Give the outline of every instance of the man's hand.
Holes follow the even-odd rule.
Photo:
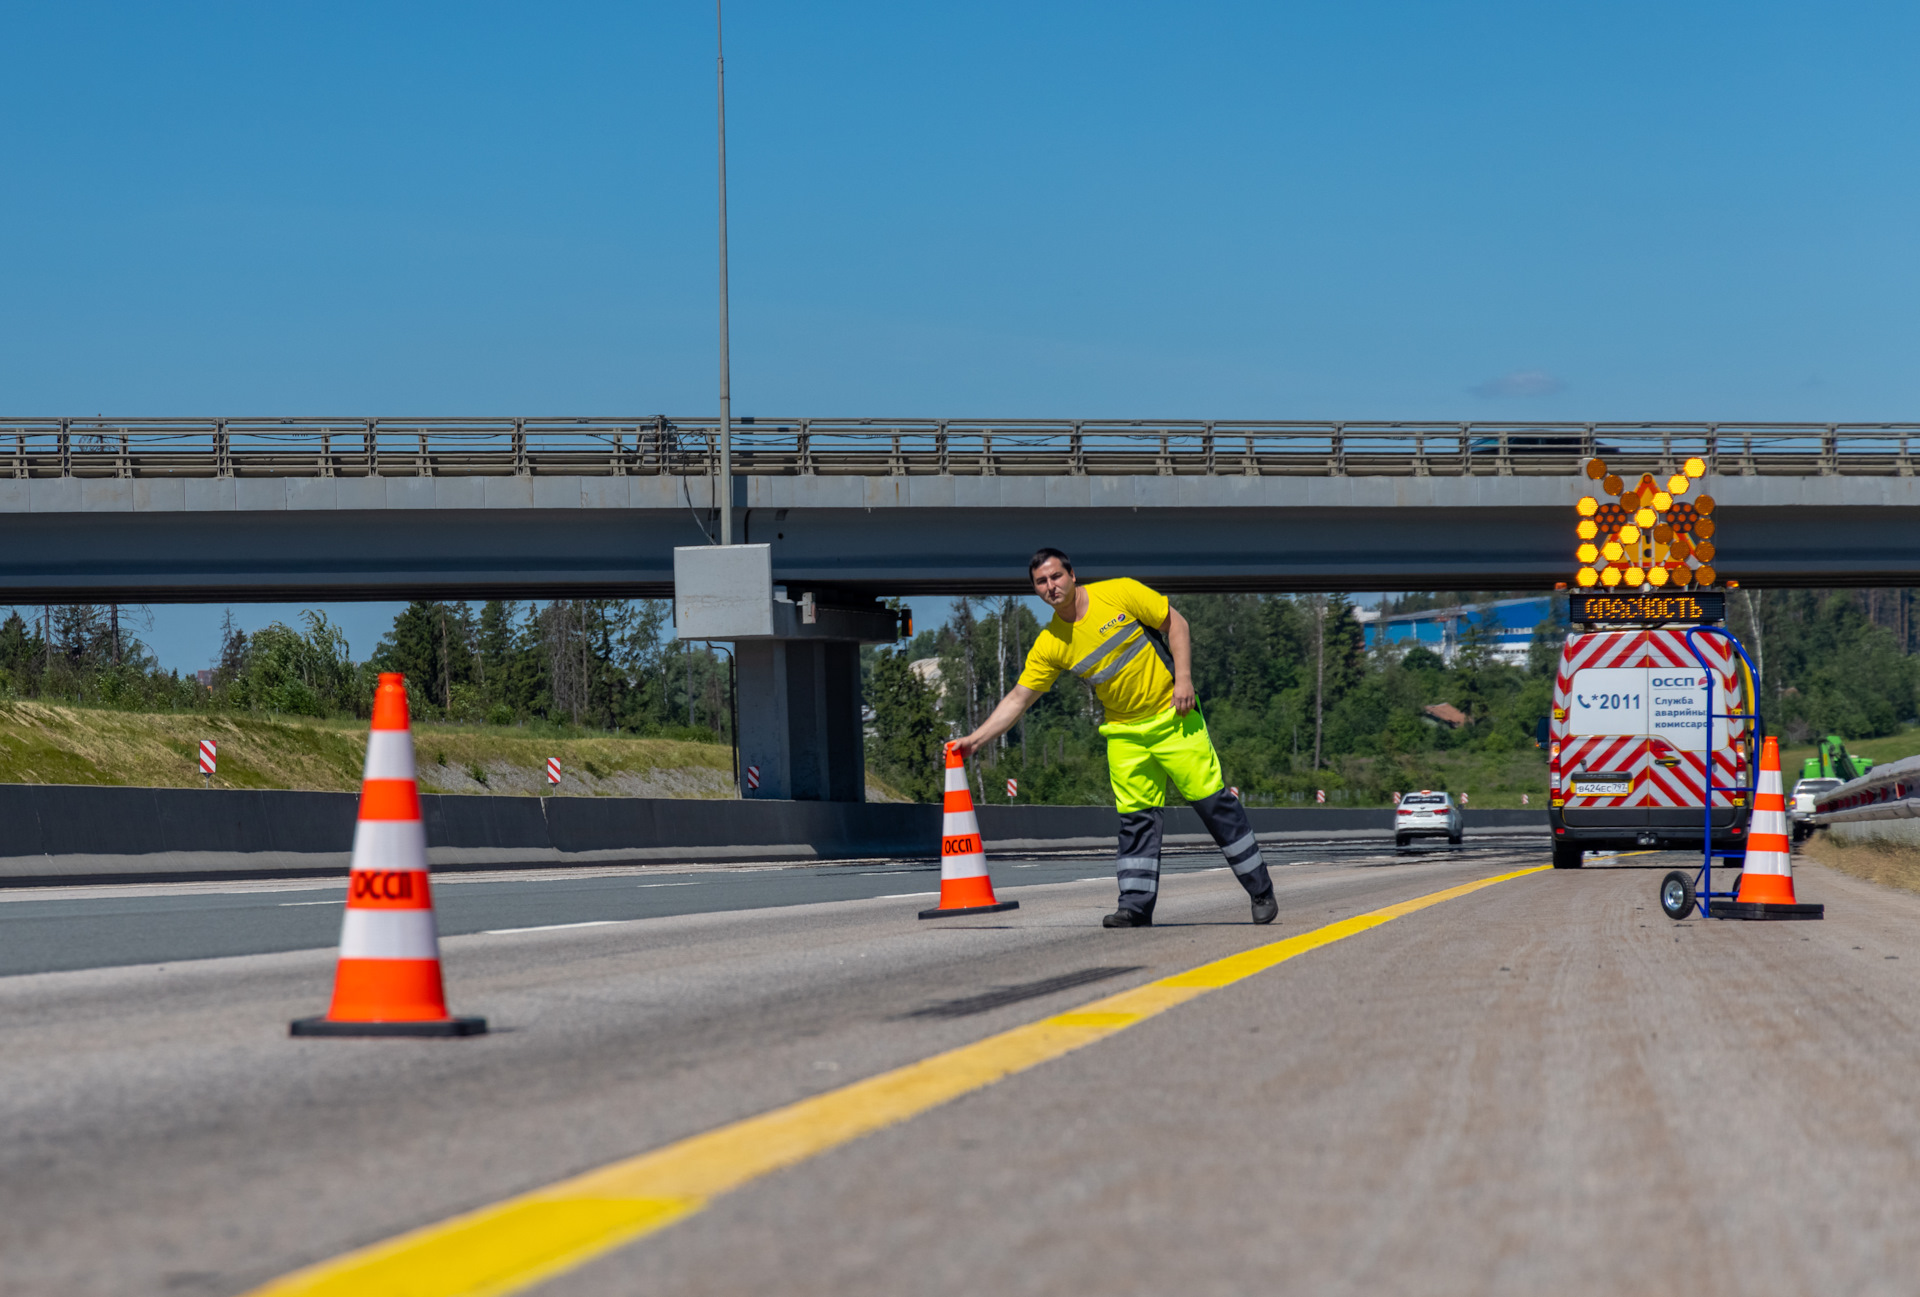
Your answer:
[[[1172,696],[1173,707],[1177,714],[1183,716],[1192,710],[1196,704],[1195,690],[1190,680],[1176,679]]]

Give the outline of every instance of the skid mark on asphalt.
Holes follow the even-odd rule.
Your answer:
[[[1437,904],[1552,867],[1535,866],[1434,892],[1232,955],[932,1057],[402,1235],[290,1274],[253,1291],[250,1297],[500,1297],[544,1281],[673,1223],[745,1184],[1128,1029],[1162,1012],[1315,950]]]
[[[908,1018],[954,1018],[986,1012],[992,1009],[1139,971],[1144,965],[1094,967],[1031,982],[999,987],[971,996],[937,1002],[904,1015]]]

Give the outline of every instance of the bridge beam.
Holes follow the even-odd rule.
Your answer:
[[[773,580],[873,594],[1020,592],[1031,550],[1052,543],[1074,554],[1089,576],[1131,574],[1170,590],[1547,589],[1572,571],[1574,481],[1558,477],[846,476],[741,476],[734,489],[744,539],[770,545]],[[704,505],[704,478],[656,476],[0,480],[0,603],[128,602],[670,595],[674,547],[707,543],[713,515]],[[1721,503],[1720,570],[1750,585],[1920,585],[1920,487],[1912,476],[1711,477],[1705,486]]]

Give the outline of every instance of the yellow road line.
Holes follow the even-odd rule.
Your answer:
[[[680,1220],[729,1190],[1115,1034],[1173,1007],[1314,950],[1447,900],[1551,867],[1542,865],[1456,886],[1245,951],[855,1083],[390,1239],[282,1277],[246,1297],[493,1297],[521,1290]]]

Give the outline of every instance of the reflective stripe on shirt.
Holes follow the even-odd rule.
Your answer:
[[[1141,633],[1141,626],[1136,621],[1116,631],[1078,662],[1069,668],[1074,674],[1090,679],[1094,665],[1106,654],[1131,637]]]
[[[1096,673],[1084,677],[1092,684],[1101,684],[1112,678],[1136,656],[1148,646],[1144,635],[1140,635],[1116,655],[1113,661]]]

